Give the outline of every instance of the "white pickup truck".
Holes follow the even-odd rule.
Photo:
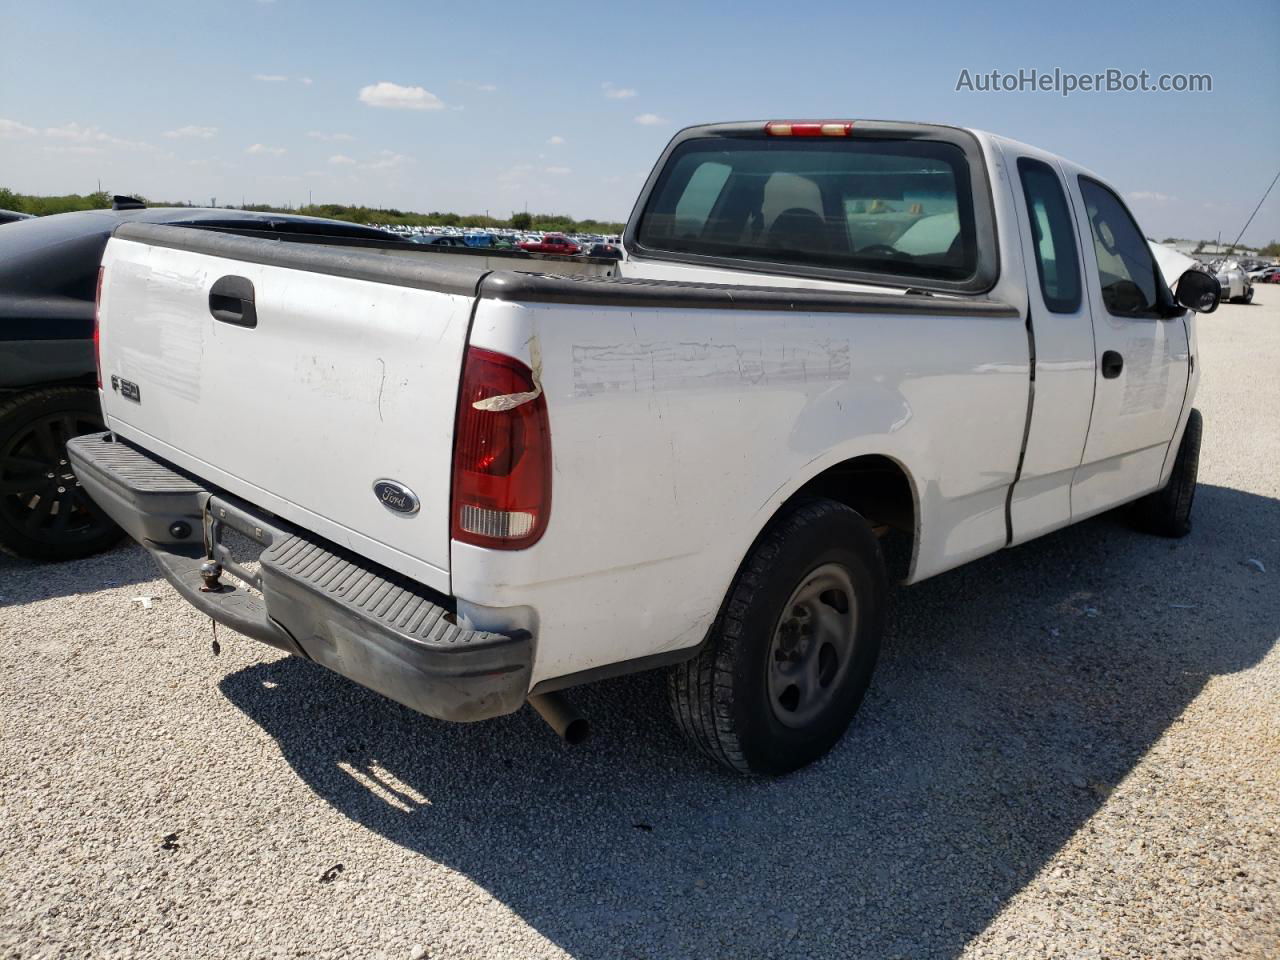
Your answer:
[[[1193,311],[1212,311],[1221,293],[1214,277],[1190,270],[1170,292],[1135,221],[1115,190],[1073,163],[1020,143],[977,131],[901,122],[726,123],[685,129],[669,143],[638,199],[618,262],[527,255],[134,224],[119,227],[103,255],[97,340],[106,432],[70,444],[75,470],[92,498],[152,553],[174,588],[218,623],[323,665],[432,717],[469,722],[513,712],[529,701],[569,740],[587,729],[560,691],[595,679],[664,666],[676,722],[709,757],[743,773],[781,774],[814,760],[836,744],[860,704],[876,662],[889,583],[909,584],[1128,502],[1147,530],[1176,537],[1189,529],[1201,428],[1192,404],[1198,376]]]

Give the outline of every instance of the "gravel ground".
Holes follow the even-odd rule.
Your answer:
[[[1261,287],[1254,307],[1227,305],[1200,322],[1206,438],[1193,535],[1176,543],[1142,536],[1105,516],[902,592],[878,675],[856,726],[828,759],[781,782],[750,782],[717,772],[684,747],[666,716],[658,677],[636,676],[582,693],[597,734],[582,748],[563,747],[531,712],[467,727],[432,722],[311,665],[221,630],[222,656],[211,655],[209,624],[175,596],[136,547],[61,567],[35,566],[0,557],[0,953],[13,957],[811,957],[1274,957],[1280,954],[1280,401],[1280,287]]]

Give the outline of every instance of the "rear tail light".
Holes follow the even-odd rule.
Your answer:
[[[452,483],[451,535],[456,540],[480,546],[504,549],[522,549],[535,543],[546,529],[551,497],[551,451],[546,400],[529,367],[517,359],[477,347],[469,347],[465,359],[457,414]]]
[[[813,137],[847,137],[852,135],[853,122],[793,122],[772,121],[765,124],[765,134],[772,136]]]
[[[93,344],[97,377],[97,385],[99,389],[103,389],[103,382],[100,343],[100,313],[104,268],[99,265],[95,293],[93,329]]]

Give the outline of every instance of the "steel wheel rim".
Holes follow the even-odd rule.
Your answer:
[[[102,429],[101,421],[92,415],[80,412],[60,412],[44,416],[29,424],[0,450],[0,511],[11,524],[27,536],[52,544],[69,544],[92,537],[108,527],[110,521],[84,491],[70,466],[65,444],[72,437]]]
[[[856,648],[857,599],[849,570],[840,564],[830,563],[818,567],[807,574],[793,591],[776,624],[768,652],[767,685],[771,708],[776,719],[787,727],[804,728],[822,715],[835,700],[851,665]]]

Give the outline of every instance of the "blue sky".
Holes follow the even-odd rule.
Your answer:
[[[96,186],[158,198],[221,203],[330,201],[504,215],[523,208],[623,219],[662,145],[681,126],[708,121],[802,117],[924,120],[984,128],[1049,149],[1090,167],[1120,188],[1151,235],[1234,238],[1280,165],[1280,9],[1273,0],[1211,7],[1199,3],[991,3],[981,8],[945,3],[592,3],[269,0],[67,2],[0,0],[6,40],[0,71],[0,184],[27,193],[87,192]],[[1056,68],[1081,74],[1105,70],[1211,74],[1212,93],[957,93],[959,73]],[[1246,242],[1280,239],[1279,186],[1246,233]]]

